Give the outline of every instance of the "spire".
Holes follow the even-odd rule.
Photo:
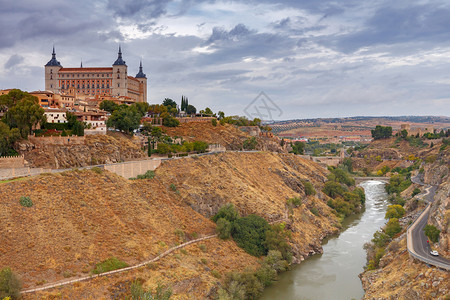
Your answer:
[[[117,60],[114,62],[113,66],[116,65],[126,65],[126,63],[122,58],[121,44],[120,46],[119,44],[119,49],[118,56]]]
[[[62,67],[62,66],[58,60],[57,62],[55,48],[53,45],[52,58],[45,66],[57,66]]]
[[[82,60],[81,58],[80,68],[83,68],[83,65]]]
[[[140,63],[139,71],[137,75],[136,74],[135,78],[146,78],[146,74],[143,73],[142,60]]]

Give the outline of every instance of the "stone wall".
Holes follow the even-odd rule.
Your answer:
[[[145,173],[149,170],[155,170],[161,163],[161,159],[150,159],[152,160],[147,160],[128,162],[114,164],[110,164],[104,165],[104,169],[114,173],[125,178],[133,178],[137,176]]]
[[[3,168],[23,168],[24,166],[24,156],[22,155],[18,156],[10,156],[0,157],[0,169]]]
[[[11,179],[11,178],[22,177],[38,175],[42,173],[49,172],[53,171],[51,169],[39,168],[35,168],[24,167],[20,168],[16,168],[0,169],[0,180]]]

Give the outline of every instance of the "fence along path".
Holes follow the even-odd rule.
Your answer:
[[[50,289],[78,282],[94,279],[99,277],[103,277],[115,274],[124,272],[142,267],[150,263],[153,263],[161,259],[174,251],[192,244],[199,242],[216,237],[217,237],[217,234],[214,234],[187,242],[171,248],[156,257],[146,261],[139,263],[139,264],[99,274],[86,276],[70,280],[61,281],[54,283],[48,284],[41,287],[28,289],[21,292],[23,294],[36,292]]]

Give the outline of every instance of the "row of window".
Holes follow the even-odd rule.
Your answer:
[[[109,77],[110,74],[108,73],[104,74],[104,73],[102,74],[85,74],[81,74],[81,77],[85,77],[85,76],[86,75],[86,77],[100,77],[100,76],[103,77]],[[66,77],[80,77],[80,74],[59,74],[59,76],[63,78]]]
[[[91,89],[100,88],[100,83],[99,85],[98,83],[96,88],[94,84],[91,85],[87,84],[86,87],[83,83],[80,88],[80,84],[77,84],[77,89],[81,89],[79,88],[86,89],[84,88],[88,89],[93,88]],[[62,84],[61,87],[61,89],[70,88],[70,84],[66,85]],[[105,84],[101,84],[101,88],[103,89],[105,88]],[[110,85],[108,84],[106,84],[106,88],[110,89]],[[73,85],[72,83],[72,87],[75,87],[74,83]]]
[[[79,83],[85,84],[83,83],[92,84],[90,83],[94,84],[95,82],[95,80],[81,80],[81,83],[80,80],[74,81],[76,80],[60,80],[60,83],[65,84],[71,84],[69,83],[76,84],[74,83],[81,84]],[[111,80],[106,80],[106,84],[107,83],[111,83]],[[97,84],[99,84],[100,82],[100,80],[96,80]],[[101,80],[101,84],[102,83],[105,83],[105,80]]]

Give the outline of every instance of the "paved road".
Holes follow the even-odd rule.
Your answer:
[[[431,248],[427,242],[428,238],[424,235],[424,228],[427,223],[429,214],[430,206],[434,199],[435,193],[437,189],[437,186],[428,186],[423,196],[423,199],[430,203],[424,211],[408,230],[407,239],[408,237],[408,249],[413,256],[422,261],[428,264],[431,264],[445,269],[450,270],[450,260],[447,259],[441,256],[433,256],[430,254]],[[425,186],[417,177],[413,177],[415,178],[411,178],[412,182]]]

